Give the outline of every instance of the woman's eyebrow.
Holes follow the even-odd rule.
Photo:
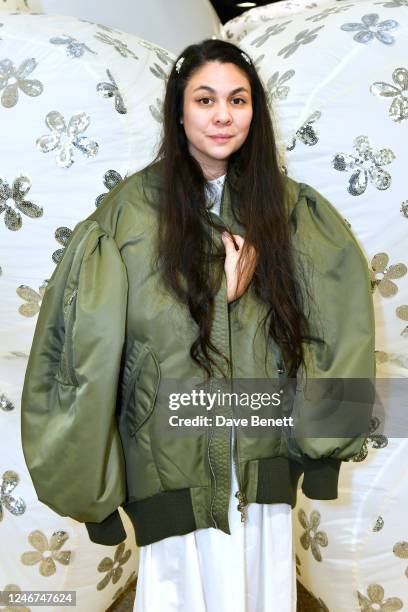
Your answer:
[[[192,91],[194,92],[201,89],[204,89],[212,93],[216,93],[216,90],[209,86],[203,85],[201,85],[196,88]],[[230,92],[230,95],[232,95],[242,91],[249,93],[249,91],[244,87],[238,87]]]

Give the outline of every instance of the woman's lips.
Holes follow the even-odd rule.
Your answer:
[[[221,144],[222,143],[228,142],[232,137],[233,136],[220,136],[214,135],[216,136],[210,136],[210,138],[216,142]]]

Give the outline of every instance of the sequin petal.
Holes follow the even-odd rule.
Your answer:
[[[21,80],[18,84],[20,89],[27,95],[33,97],[40,95],[43,91],[43,84],[38,80]]]
[[[70,142],[64,144],[59,152],[56,157],[57,165],[62,168],[67,168],[71,166],[74,162],[74,152],[73,147]]]
[[[24,552],[21,556],[21,560],[23,564],[28,565],[34,565],[38,563],[42,560],[42,553],[37,551],[27,551],[29,552]]]
[[[111,573],[110,572],[96,585],[97,590],[102,590],[107,586],[110,581],[111,577]]]
[[[40,564],[40,574],[46,577],[53,575],[56,571],[56,566],[54,560],[50,557],[47,557],[43,558]]]
[[[83,132],[89,127],[90,123],[90,117],[86,112],[76,114],[71,117],[68,125],[67,132],[70,137],[74,137]]]
[[[12,194],[13,199],[21,199],[27,194],[31,187],[31,182],[28,176],[20,175],[14,180],[13,187],[13,196]]]
[[[379,19],[379,15],[374,13],[364,15],[363,16],[361,20],[363,24],[367,27],[375,26],[377,23]]]
[[[50,111],[47,115],[45,120],[47,127],[51,130],[61,134],[66,132],[66,124],[64,118],[60,112],[56,111]]]
[[[392,75],[392,77],[394,81],[401,89],[402,90],[408,90],[408,70],[402,67],[400,67],[395,69]]]
[[[102,82],[97,84],[97,90],[103,97],[107,98],[112,97],[114,96],[117,89],[118,88],[114,85],[110,83],[104,82]]]
[[[354,196],[360,195],[365,192],[367,186],[368,180],[367,171],[364,169],[359,169],[353,173],[349,180],[348,191],[351,195],[356,195]]]
[[[369,173],[370,179],[377,189],[381,190],[385,190],[389,188],[391,184],[392,179],[390,174],[386,171],[379,167],[374,166],[374,167],[369,168]]]
[[[22,220],[21,215],[10,207],[8,207],[5,213],[4,220],[7,228],[12,231],[16,231],[22,228]]]
[[[389,115],[392,120],[396,122],[401,122],[408,118],[408,99],[402,96],[398,96],[400,97],[395,98],[392,103],[389,109]]]
[[[309,533],[308,532],[304,532],[300,538],[300,542],[304,549],[307,550],[308,550],[311,542],[311,537]]]
[[[380,252],[382,253],[378,253],[372,258],[371,265],[372,267],[375,272],[383,272],[388,264],[389,258],[388,254],[386,253]]]
[[[127,108],[124,103],[122,96],[118,93],[117,93],[115,97],[115,107],[116,111],[120,114],[127,114]]]
[[[374,34],[378,40],[384,44],[389,45],[391,45],[395,43],[395,39],[391,34],[386,31],[378,31]]]
[[[2,477],[2,481],[0,489],[1,495],[10,494],[15,488],[19,482],[19,476],[14,470],[8,470],[3,473]]]
[[[113,170],[109,170],[105,173],[103,182],[105,186],[108,190],[112,190],[122,179],[121,175],[116,171],[112,169]]]
[[[26,509],[26,505],[22,498],[15,499],[14,497],[7,495],[3,495],[2,502],[7,509],[10,513],[16,516],[20,516],[24,513]]]
[[[26,79],[33,71],[36,67],[37,65],[37,61],[33,58],[29,58],[25,60],[24,60],[21,64],[16,72],[16,77],[19,79]]]
[[[94,157],[97,153],[99,147],[97,143],[88,137],[84,136],[75,138],[72,142],[72,144],[88,157]]]
[[[60,138],[61,138],[59,134],[54,132],[55,133],[45,135],[38,138],[36,142],[36,145],[39,150],[44,153],[47,153],[55,149],[60,143]]]
[[[353,169],[356,167],[357,162],[356,158],[352,155],[341,153],[335,155],[332,159],[332,165],[336,170],[341,171],[345,171]]]
[[[35,530],[29,534],[28,540],[33,548],[42,553],[48,549],[48,541],[44,533],[39,530]]]
[[[39,294],[30,287],[25,285],[20,285],[16,290],[17,294],[22,298],[28,301],[33,302],[37,302],[39,298]]]
[[[374,35],[371,31],[367,30],[363,30],[359,32],[353,37],[355,41],[361,43],[366,44],[371,41],[374,37]]]
[[[53,554],[53,558],[60,563],[64,565],[68,565],[70,562],[71,555],[71,551],[60,551]]]
[[[1,98],[1,103],[5,108],[9,108],[13,107],[17,104],[18,98],[18,87],[16,83],[12,84],[6,86],[3,91]]]
[[[108,557],[104,557],[106,558],[103,558],[99,564],[98,563],[97,570],[100,572],[106,572],[112,569],[113,567],[113,560]]]
[[[52,551],[56,551],[60,550],[65,543],[69,538],[69,536],[67,532],[61,530],[53,533],[50,539],[49,548]]]
[[[43,208],[37,205],[30,201],[23,200],[23,201],[16,202],[16,207],[26,215],[32,218],[37,218],[43,216]]]
[[[398,287],[392,281],[387,279],[383,279],[378,286],[379,291],[382,296],[387,298],[389,297],[393,297],[398,291]]]

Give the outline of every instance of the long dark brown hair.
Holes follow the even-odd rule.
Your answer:
[[[299,365],[305,362],[302,341],[308,337],[308,322],[304,312],[304,293],[300,286],[291,244],[288,217],[284,202],[285,194],[284,178],[279,163],[272,121],[263,85],[252,62],[247,61],[238,47],[225,41],[210,39],[188,46],[177,59],[168,77],[163,108],[163,137],[154,163],[161,160],[161,199],[159,226],[158,261],[166,284],[188,308],[198,328],[197,338],[190,347],[190,356],[212,377],[215,368],[225,373],[219,365],[219,356],[230,366],[229,359],[210,341],[214,307],[214,297],[219,285],[225,251],[215,248],[212,234],[207,228],[223,229],[207,211],[205,193],[206,178],[199,164],[190,153],[184,128],[180,121],[182,116],[184,89],[193,72],[208,62],[232,63],[245,73],[251,86],[253,114],[248,135],[243,145],[228,158],[226,182],[230,193],[232,210],[236,219],[245,229],[246,241],[255,247],[258,259],[251,283],[256,296],[267,308],[267,313],[263,320],[264,330],[280,347],[290,376],[295,376]],[[177,61],[184,57],[178,74],[176,69]],[[245,244],[241,259],[245,260],[247,249]]]

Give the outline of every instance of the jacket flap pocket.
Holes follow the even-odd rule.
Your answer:
[[[130,435],[134,435],[150,416],[154,408],[160,379],[160,368],[156,357],[148,346],[135,341],[135,346],[132,347],[133,367],[125,372],[126,378],[124,397],[124,406],[126,413],[126,422],[128,431]]]

